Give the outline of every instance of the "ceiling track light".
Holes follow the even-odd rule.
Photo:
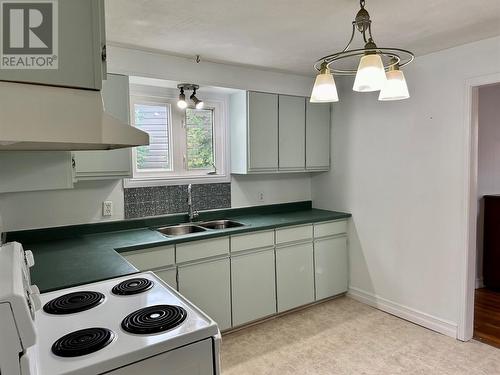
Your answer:
[[[204,106],[204,102],[196,97],[196,90],[199,90],[199,85],[187,83],[177,84],[177,88],[180,89],[179,99],[178,100],[177,105],[180,109],[184,109],[188,107],[188,103],[186,100],[186,96],[184,91],[194,91],[189,98],[193,102],[196,109],[202,109]]]
[[[414,54],[406,49],[379,47],[375,44],[372,34],[371,27],[372,22],[368,11],[364,8],[366,0],[361,0],[359,10],[352,24],[352,32],[350,40],[342,51],[331,54],[316,61],[314,67],[318,72],[312,92],[310,102],[335,102],[339,100],[333,75],[355,76],[353,90],[359,92],[365,92],[380,91],[379,100],[383,101],[390,100],[399,100],[409,98],[408,89],[403,72],[399,69],[414,61]],[[341,60],[347,60],[360,57],[356,69],[343,67],[339,68],[334,66]],[[364,48],[350,49],[352,43],[356,34],[356,29],[361,33],[364,43]]]

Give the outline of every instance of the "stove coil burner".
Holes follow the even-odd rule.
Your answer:
[[[79,291],[66,294],[56,298],[50,301],[44,305],[43,310],[47,313],[60,315],[65,314],[69,314],[84,311],[92,308],[100,304],[104,301],[105,297],[102,293],[90,291]]]
[[[116,295],[130,295],[137,294],[143,292],[152,288],[154,284],[151,280],[144,278],[132,278],[134,279],[129,279],[122,282],[112,288],[112,293]]]
[[[154,305],[138,310],[130,314],[123,320],[121,325],[124,330],[130,333],[139,334],[151,334],[165,331],[176,327],[182,323],[187,317],[187,313],[185,309],[179,306],[171,305]]]
[[[51,349],[54,354],[60,357],[77,357],[95,352],[107,346],[114,339],[115,335],[111,330],[103,328],[89,328],[72,332],[60,338],[53,344]]]

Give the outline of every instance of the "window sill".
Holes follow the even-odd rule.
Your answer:
[[[124,188],[136,188],[140,187],[163,186],[195,184],[222,183],[226,183],[230,182],[230,174],[226,175],[212,175],[190,176],[182,176],[166,178],[136,178],[124,179]]]

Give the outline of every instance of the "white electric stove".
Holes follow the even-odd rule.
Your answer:
[[[108,374],[119,375],[141,374],[146,375],[168,374],[197,375],[219,375],[220,333],[215,322],[151,272],[142,273],[42,294],[30,282],[29,269],[34,263],[31,252],[24,252],[19,243],[10,243],[0,247],[0,375]]]

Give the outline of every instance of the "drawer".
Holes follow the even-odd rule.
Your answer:
[[[316,238],[336,235],[343,234],[347,232],[347,220],[342,220],[340,221],[336,221],[314,224],[314,237]]]
[[[229,238],[227,237],[183,243],[176,245],[176,257],[177,263],[186,262],[230,253],[229,252]]]
[[[283,228],[276,229],[276,244],[279,244],[292,242],[303,241],[312,239],[313,233],[313,228],[311,224],[306,225],[298,226]]]
[[[164,246],[144,249],[122,253],[121,254],[127,261],[137,268],[142,271],[171,265],[175,263],[175,249],[172,245],[170,246]]]
[[[231,236],[231,252],[236,252],[251,249],[255,249],[259,248],[270,247],[274,245],[274,229],[269,231],[265,231],[257,232],[246,234],[241,235]]]

